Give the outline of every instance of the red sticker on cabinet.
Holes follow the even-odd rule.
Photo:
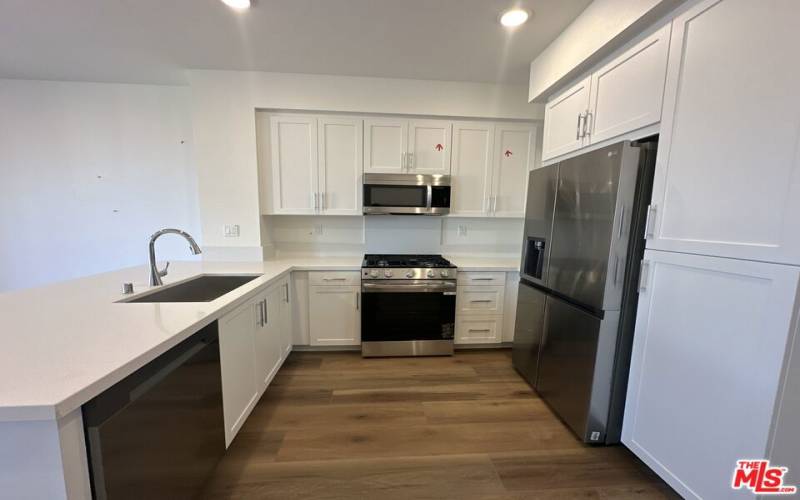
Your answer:
[[[508,150],[506,150],[504,154],[507,157],[509,157],[513,155],[512,151]]]
[[[438,151],[442,151],[444,148],[442,144],[437,144],[435,147],[436,150]]]

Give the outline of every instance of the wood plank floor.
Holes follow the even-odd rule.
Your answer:
[[[377,498],[381,500],[458,498],[463,499],[649,499],[678,498],[665,484],[622,447],[588,447],[579,442],[512,369],[509,350],[460,351],[454,357],[362,359],[359,353],[292,353],[220,463],[204,494],[208,499]]]

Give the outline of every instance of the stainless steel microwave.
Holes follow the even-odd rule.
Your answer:
[[[409,215],[444,215],[450,212],[451,184],[449,175],[387,174],[364,174],[363,193],[363,213],[367,215],[382,214]]]

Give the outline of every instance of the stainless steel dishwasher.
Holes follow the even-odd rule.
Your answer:
[[[97,499],[170,499],[193,498],[203,487],[225,450],[218,330],[215,321],[82,406],[93,495]]]

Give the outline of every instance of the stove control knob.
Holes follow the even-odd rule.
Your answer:
[[[432,278],[435,276],[435,272],[432,270],[428,270],[427,273],[427,277]]]
[[[391,278],[393,276],[393,272],[390,270],[385,270],[384,275],[387,278]]]
[[[445,278],[449,276],[449,272],[446,270],[441,270],[440,275],[441,273],[441,277]]]
[[[379,274],[377,270],[372,270],[371,272],[370,270],[369,276],[372,278],[376,278],[380,275]]]
[[[415,274],[413,271],[409,270],[406,274],[406,278],[413,278]]]

